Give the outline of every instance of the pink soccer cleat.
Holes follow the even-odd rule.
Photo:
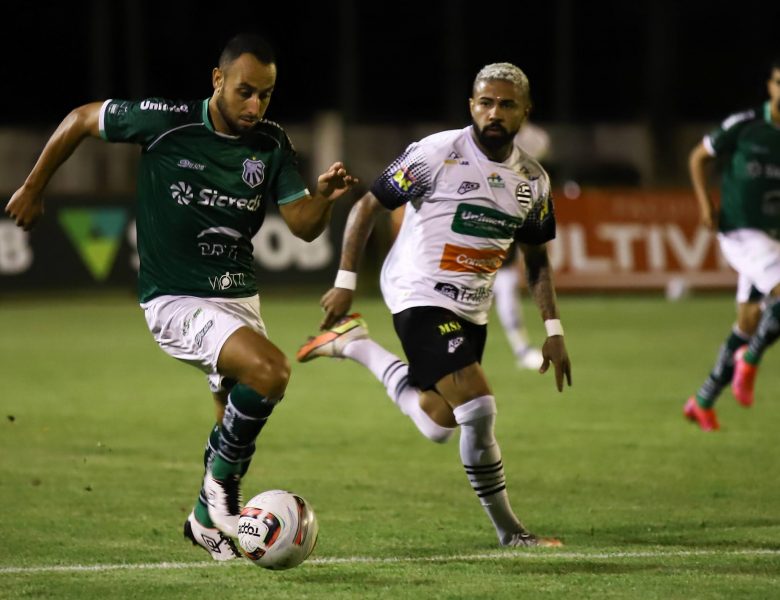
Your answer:
[[[704,409],[699,406],[696,400],[695,396],[691,396],[687,401],[684,407],[684,416],[689,420],[697,423],[703,431],[715,431],[720,429],[716,414],[714,409]]]
[[[734,353],[735,369],[731,384],[731,389],[734,396],[739,403],[746,408],[751,407],[754,401],[754,389],[756,374],[757,376],[758,366],[747,363],[744,359],[744,355],[747,350],[747,346],[742,346]]]

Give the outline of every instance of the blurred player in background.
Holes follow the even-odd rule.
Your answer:
[[[714,407],[721,390],[730,383],[735,398],[745,407],[752,406],[754,398],[754,384],[760,360],[765,350],[780,337],[780,58],[771,63],[770,75],[767,85],[769,100],[757,108],[732,115],[692,150],[689,163],[691,178],[699,206],[702,224],[717,232],[720,247],[726,259],[739,275],[736,297],[738,319],[721,347],[712,371],[697,393],[689,398],[684,407],[684,415],[707,431],[720,429]],[[721,159],[722,175],[720,209],[716,210],[709,193],[708,166],[716,159]]]
[[[283,129],[264,118],[276,81],[275,51],[257,35],[240,34],[227,43],[212,74],[213,93],[210,98],[185,102],[153,98],[140,101],[110,100],[88,104],[73,110],[56,129],[22,187],[15,192],[5,210],[23,229],[30,229],[43,213],[43,192],[54,173],[86,137],[139,144],[142,150],[137,187],[137,229],[140,260],[139,297],[150,331],[164,352],[205,372],[216,404],[217,422],[209,437],[204,458],[206,471],[198,501],[185,523],[184,535],[219,561],[239,556],[231,537],[237,536],[241,476],[246,472],[255,449],[255,441],[277,403],[282,399],[291,371],[284,353],[268,340],[261,314],[250,241],[262,224],[268,202],[275,202],[293,235],[308,241],[315,239],[329,223],[333,202],[356,182],[338,162],[318,178],[316,193],[311,196],[298,172],[295,151]]]
[[[563,338],[546,244],[556,233],[548,176],[541,166],[515,143],[515,137],[531,109],[528,78],[515,65],[500,63],[486,66],[475,77],[470,104],[473,124],[463,129],[438,133],[410,145],[402,156],[389,165],[350,212],[343,241],[340,268],[334,286],[320,299],[325,315],[320,327],[327,331],[311,339],[297,353],[302,363],[317,357],[347,357],[368,368],[383,385],[401,412],[409,416],[423,435],[435,442],[445,442],[460,425],[460,457],[471,485],[494,526],[501,546],[561,545],[558,540],[539,538],[525,529],[510,507],[500,449],[494,435],[496,402],[481,363],[486,337],[492,285],[496,273],[512,243],[521,244],[530,288],[549,333],[543,347],[542,373],[553,363],[557,388],[562,391],[565,378],[571,386],[570,364]],[[378,212],[408,204],[400,232],[385,261],[381,277],[382,292],[409,364],[370,339],[365,324],[358,314],[345,317],[352,303],[359,261]]]

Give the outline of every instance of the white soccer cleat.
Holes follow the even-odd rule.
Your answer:
[[[204,477],[203,485],[208,505],[209,516],[216,527],[225,534],[236,539],[238,533],[238,522],[241,505],[240,478],[238,474],[231,475],[223,480],[216,480],[209,470]]]
[[[222,533],[219,529],[207,527],[199,523],[195,517],[194,511],[190,513],[184,525],[184,537],[190,540],[192,544],[204,548],[211,556],[214,560],[221,561],[232,560],[241,556],[233,541]]]
[[[528,346],[517,358],[517,367],[531,370],[538,370],[542,365],[544,360],[542,353],[539,349]]]
[[[306,362],[321,356],[337,358],[343,358],[343,350],[349,343],[358,339],[364,339],[368,337],[368,331],[366,322],[358,312],[347,316],[340,320],[331,328],[317,336],[311,338],[299,348],[296,357],[299,362]]]

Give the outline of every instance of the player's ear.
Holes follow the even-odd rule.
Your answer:
[[[214,90],[218,92],[221,91],[224,79],[224,75],[221,69],[217,67],[215,67],[212,72],[212,83]]]

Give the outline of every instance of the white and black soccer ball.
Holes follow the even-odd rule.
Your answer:
[[[300,496],[283,490],[270,490],[257,495],[248,501],[240,513],[238,525],[238,542],[246,557],[257,566],[277,570],[290,569],[300,564],[313,552],[318,536],[318,524],[316,516],[308,502]]]

